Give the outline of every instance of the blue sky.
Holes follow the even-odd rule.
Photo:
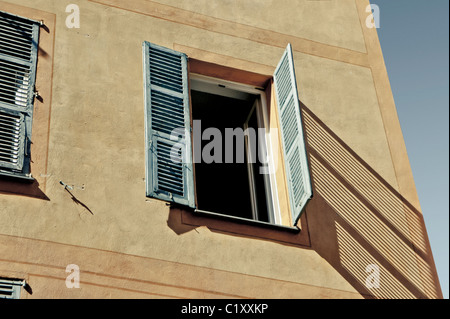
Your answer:
[[[444,297],[449,299],[449,0],[370,0],[379,7],[380,21],[378,33],[408,153],[409,158],[431,245]]]

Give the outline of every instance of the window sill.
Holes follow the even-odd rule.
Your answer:
[[[171,226],[170,227],[181,233],[198,227],[207,227],[210,231],[235,236],[243,236],[259,240],[266,240],[284,244],[305,247],[311,247],[306,212],[301,216],[299,227],[293,227],[274,224],[215,213],[206,211],[189,209],[175,204],[171,204],[169,216]]]
[[[201,216],[208,216],[216,218],[244,224],[274,229],[283,230],[295,233],[299,233],[300,231],[299,227],[294,227],[276,224],[255,220],[238,217],[230,215],[227,215],[196,209],[195,208],[194,213],[198,214]]]
[[[32,183],[36,180],[30,175],[32,174],[24,174],[16,173],[0,170],[0,177],[4,177],[7,179],[26,182]]]

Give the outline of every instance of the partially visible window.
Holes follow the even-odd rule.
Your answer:
[[[35,87],[39,33],[40,24],[38,22],[0,11],[0,175],[5,175],[26,178],[31,178],[30,171],[30,155],[31,133]]]
[[[20,293],[21,289],[24,285],[24,281],[25,280],[4,278],[0,277],[0,299],[19,299],[20,297]]]

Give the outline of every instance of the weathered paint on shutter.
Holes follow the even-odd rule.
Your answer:
[[[6,170],[12,173],[23,174],[29,174],[29,142],[31,138],[31,127],[34,99],[39,31],[40,26],[38,22],[13,15],[0,11],[0,170]]]
[[[277,103],[282,137],[283,150],[287,179],[293,224],[296,225],[307,203],[312,198],[312,190],[308,162],[302,125],[302,121],[299,102],[293,58],[291,45],[289,43],[274,73],[274,82],[276,90]]]
[[[190,110],[187,60],[187,55],[145,41],[143,45],[146,118],[146,188],[147,196],[173,202],[195,208],[194,193],[194,179],[193,175]]]

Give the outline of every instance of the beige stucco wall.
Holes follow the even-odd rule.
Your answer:
[[[17,272],[27,277],[35,292],[23,297],[202,297],[206,296],[269,297],[358,297],[370,295],[339,261],[335,247],[318,234],[335,235],[335,225],[319,220],[319,216],[326,217],[332,202],[319,192],[307,212],[311,243],[294,244],[219,231],[207,226],[188,226],[163,202],[145,198],[144,113],[142,43],[148,41],[171,48],[183,48],[207,62],[227,61],[229,67],[247,60],[249,71],[266,74],[276,66],[288,41],[293,43],[300,100],[317,117],[394,191],[401,191],[376,86],[361,21],[361,8],[355,0],[329,1],[239,1],[164,1],[72,0],[81,11],[81,29],[68,29],[65,24],[67,2],[52,0],[2,0],[0,9],[8,3],[26,7],[24,14],[35,9],[55,15],[54,44],[51,107],[46,168],[32,173],[39,179],[48,200],[0,192],[0,275]],[[65,267],[75,263],[81,267],[83,290],[64,289]],[[421,293],[438,296],[432,287],[399,295],[416,296]],[[74,187],[72,193],[81,204],[74,201],[61,185],[60,181]],[[395,258],[387,272],[398,274]],[[412,251],[409,263],[416,263],[416,256]],[[105,276],[103,288],[96,276]],[[426,257],[423,263],[433,270]],[[402,211],[401,220],[409,219]],[[174,286],[167,291],[164,284]],[[429,285],[436,285],[430,276]],[[389,294],[389,289],[380,296]]]

